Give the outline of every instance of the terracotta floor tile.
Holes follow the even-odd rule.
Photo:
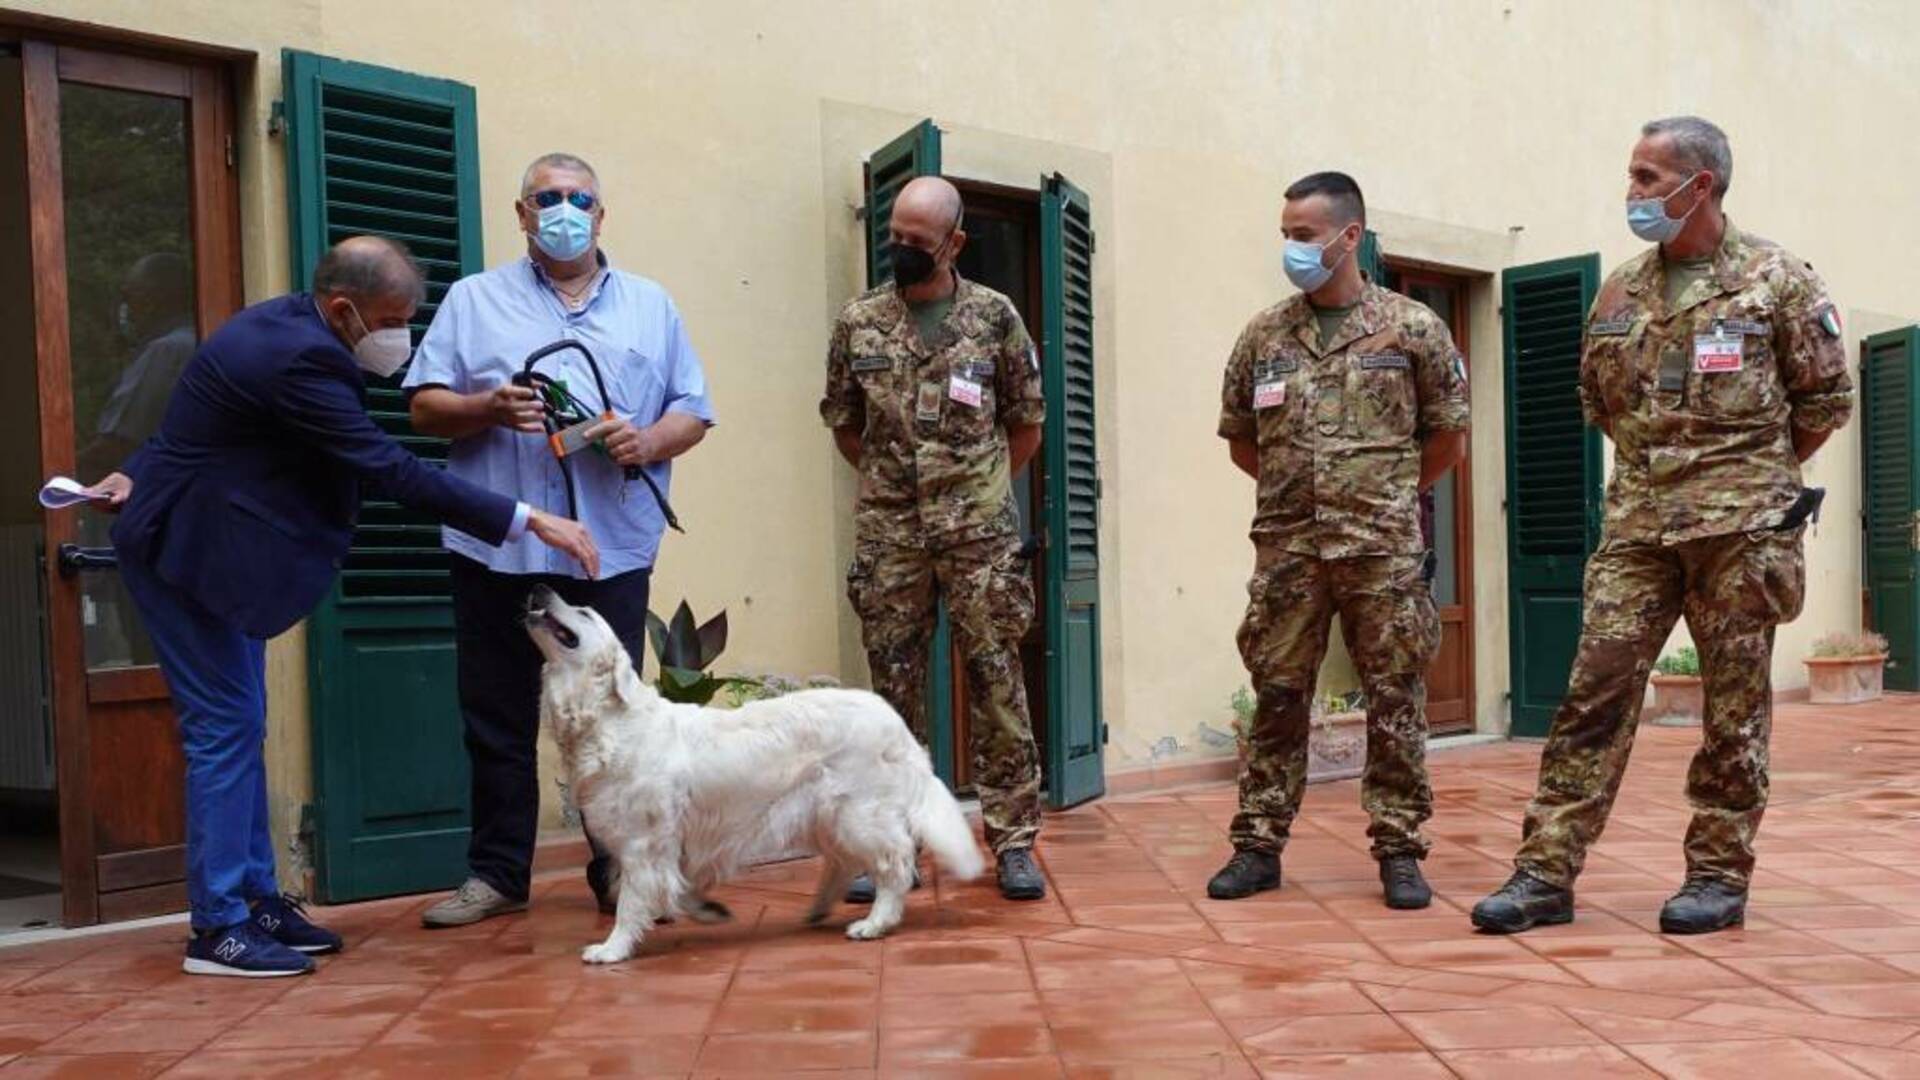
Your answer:
[[[1818,1010],[1840,1016],[1859,1017],[1920,1017],[1920,983],[1910,982],[1905,984],[1889,985],[1882,984],[1819,986],[1795,986],[1787,991],[1792,997]]]
[[[1691,956],[1687,950],[1657,935],[1636,932],[1628,934],[1615,934],[1586,937],[1521,935],[1519,942],[1537,955],[1554,961],[1654,959]]]
[[[558,1012],[551,1025],[544,1033],[544,1039],[648,1038],[670,1035],[698,1035],[707,1030],[718,1008],[718,1003],[709,1001],[654,1004],[615,1004],[586,1006],[576,1003]]]
[[[287,1049],[204,1050],[188,1057],[165,1073],[167,1080],[227,1080],[234,1077],[267,1078],[274,1080],[325,1080],[336,1075],[356,1051],[351,1047],[303,1047]]]
[[[1920,1054],[1907,1050],[1867,1047],[1814,1040],[1813,1045],[1819,1050],[1845,1061],[1878,1080],[1920,1080]]]
[[[413,1013],[392,1026],[379,1040],[383,1045],[438,1045],[454,1043],[496,1043],[507,1042],[522,1045],[538,1040],[552,1028],[562,1011],[554,1008],[445,1010],[434,1008]]]
[[[1169,957],[1118,957],[1107,960],[1061,964],[1033,963],[1033,984],[1043,991],[1072,988],[1138,984],[1144,981],[1180,977],[1181,971],[1176,960]]]
[[[808,1069],[869,1069],[874,1067],[877,1037],[873,1031],[836,1031],[780,1034],[762,1033],[719,1035],[708,1038],[700,1051],[695,1070],[699,1075],[730,1070],[792,1071]]]
[[[941,1063],[919,1062],[896,1068],[881,1068],[877,1075],[884,1080],[1058,1080],[1065,1075],[1061,1061],[1054,1055],[1020,1058]]]
[[[1549,1075],[1555,1080],[1608,1080],[1626,1077],[1651,1077],[1656,1075],[1622,1051],[1608,1046],[1560,1046],[1442,1052],[1441,1060],[1464,1080],[1532,1080]]]
[[[1058,1053],[1069,1063],[1176,1059],[1208,1053],[1227,1054],[1233,1050],[1233,1041],[1224,1028],[1211,1019],[1144,1026],[1123,1027],[1105,1023],[1084,1025],[1054,1025],[1052,1031]]]
[[[1200,988],[1207,1004],[1219,1017],[1294,1016],[1377,1013],[1382,1010],[1354,984],[1343,982],[1319,982],[1251,988]]]
[[[1895,1046],[1920,1033],[1920,1027],[1910,1024],[1727,1003],[1715,1003],[1687,1016],[1689,1022],[1739,1028],[1750,1031],[1762,1031],[1784,1036],[1819,1037],[1827,1040],[1867,1045]]]
[[[0,1072],[8,1080],[137,1080],[145,1080],[160,1074],[182,1058],[182,1054],[174,1052],[151,1052],[147,1053],[108,1053],[77,1055],[24,1054],[9,1061]]]
[[[845,1031],[868,1031],[874,1029],[876,1009],[871,1001],[848,1001],[844,999],[791,997],[781,998],[729,997],[719,1007],[708,1029],[712,1033]]]
[[[1210,1020],[1218,1010],[1218,1003],[1181,981],[1167,980],[1138,986],[1085,987],[1040,992],[1040,1011],[1046,1021],[1056,1025],[1091,1024],[1105,1021],[1154,1024],[1169,1022]]]
[[[683,1075],[693,1069],[703,1037],[695,1035],[675,1035],[638,1039],[547,1039],[536,1042],[518,1070],[518,1075],[533,1078],[560,1080],[575,1078],[678,1073]]]
[[[1415,1052],[1316,1054],[1306,1055],[1254,1055],[1254,1064],[1264,1078],[1347,1078],[1351,1080],[1429,1080],[1447,1080],[1454,1075],[1432,1054]]]
[[[1621,961],[1569,961],[1564,966],[1575,975],[1593,985],[1605,988],[1659,992],[1681,987],[1735,987],[1751,985],[1749,981],[1734,971],[1703,959],[1658,959]]]
[[[878,1000],[878,1025],[882,1031],[898,1028],[969,1026],[993,1024],[1015,1024],[1043,1017],[1041,999],[1031,989],[950,994],[939,993],[883,994]]]
[[[989,1025],[966,1027],[893,1029],[881,1032],[879,1043],[879,1064],[882,1071],[910,1068],[915,1065],[933,1063],[959,1063],[971,1060],[988,1060],[1045,1056],[1054,1053],[1053,1040],[1045,1024]]]
[[[1635,1044],[1621,1047],[1660,1075],[1675,1080],[1755,1080],[1757,1063],[1764,1061],[1768,1075],[1805,1080],[1827,1078],[1858,1080],[1859,1073],[1837,1058],[1799,1040],[1774,1040],[1770,1041],[1672,1044]]]
[[[0,1019],[0,1053],[21,1054],[36,1050],[87,1023],[86,1019],[57,1016],[43,1019]]]
[[[1030,990],[1034,987],[1033,977],[1026,964],[1010,963],[906,966],[884,970],[881,977],[882,995],[946,992],[958,993]]]
[[[407,1045],[375,1044],[359,1051],[343,1063],[334,1075],[352,1080],[421,1080],[426,1077],[459,1076],[464,1080],[510,1076],[528,1054],[527,1047],[517,1044],[457,1042],[437,1045]]]
[[[1281,1056],[1339,1053],[1363,1054],[1424,1049],[1418,1039],[1392,1017],[1379,1013],[1274,1018],[1272,1023],[1241,1031],[1239,1038],[1250,1055]]]
[[[322,1047],[360,1047],[372,1042],[401,1019],[400,1014],[352,1013],[341,1015],[318,1014],[309,1016],[277,1015],[234,1025],[207,1044],[207,1049],[225,1051]]]
[[[1258,1080],[1259,1074],[1245,1058],[1236,1051],[1194,1057],[1141,1062],[1066,1063],[1064,1074],[1067,1080]],[[1052,1075],[1041,1071],[1036,1076]]]
[[[112,1020],[101,1018],[83,1024],[40,1048],[40,1052],[48,1054],[90,1054],[116,1052],[189,1051],[204,1045],[239,1020]]]
[[[1492,1049],[1581,1045],[1601,1042],[1598,1036],[1558,1009],[1544,1006],[1522,1006],[1471,1010],[1454,1010],[1408,1013],[1397,1016],[1398,1021],[1431,1050]]]
[[[929,941],[897,937],[884,942],[884,957],[886,966],[944,966],[964,964],[1024,964],[1026,959],[1024,950],[1018,941],[985,939],[954,941]]]
[[[1564,1011],[1583,1026],[1613,1044],[1644,1043],[1720,1042],[1745,1039],[1765,1039],[1775,1037],[1775,1033],[1740,1027],[1717,1026],[1682,1020],[1660,1019],[1593,1010],[1569,1008]]]
[[[1838,953],[1825,955],[1758,958],[1721,957],[1720,962],[1754,980],[1775,986],[1793,986],[1807,984],[1851,984],[1908,982],[1912,976],[1891,966],[1853,954]]]

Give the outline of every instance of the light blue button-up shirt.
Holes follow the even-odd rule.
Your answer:
[[[714,423],[703,371],[675,305],[662,287],[649,279],[608,268],[584,308],[569,314],[533,260],[524,258],[453,284],[415,353],[403,384],[410,390],[437,385],[466,395],[506,385],[532,352],[559,339],[577,340],[594,354],[612,401],[602,403],[591,371],[579,351],[570,349],[542,359],[534,369],[562,381],[590,413],[606,408],[641,428],[674,411]],[[666,523],[644,480],[625,481],[622,469],[596,449],[570,455],[581,521],[590,530],[601,555],[603,578],[653,565]],[[464,479],[561,516],[568,515],[566,480],[544,436],[495,427],[451,444],[448,469]],[[443,536],[448,549],[504,573],[547,573],[583,577],[585,572],[568,556],[527,535],[496,548],[448,527]],[[670,491],[671,463],[659,462],[646,468],[664,495]]]

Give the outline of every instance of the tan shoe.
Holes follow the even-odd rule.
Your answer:
[[[469,925],[494,916],[527,910],[527,902],[523,900],[512,900],[478,878],[468,878],[454,894],[429,908],[422,914],[422,924],[428,928],[443,928]]]

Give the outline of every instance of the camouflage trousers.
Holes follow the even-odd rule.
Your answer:
[[[1418,829],[1431,815],[1432,796],[1426,769],[1425,671],[1438,651],[1440,628],[1419,556],[1374,556],[1329,560],[1289,552],[1261,550],[1249,586],[1250,602],[1236,639],[1257,691],[1256,713],[1240,775],[1240,805],[1229,834],[1236,849],[1282,851],[1304,795],[1309,753],[1310,703],[1326,649],[1331,618],[1337,611],[1347,646],[1360,675],[1367,708],[1367,752],[1361,792],[1374,856],[1425,855],[1428,846]]]
[[[1602,544],[1585,570],[1584,624],[1566,695],[1555,714],[1542,758],[1536,793],[1526,813],[1516,868],[1555,885],[1571,887],[1606,822],[1626,769],[1652,664],[1679,616],[1684,615],[1700,655],[1705,701],[1702,742],[1688,769],[1687,794],[1694,813],[1684,843],[1688,874],[1746,886],[1754,864],[1753,842],[1767,802],[1771,702],[1770,667],[1775,626],[1799,615],[1805,593],[1801,530],[1725,534],[1667,546],[1636,543]]]
[[[936,593],[946,604],[950,626],[964,660],[970,727],[973,778],[981,800],[986,839],[996,853],[1033,846],[1040,824],[1040,773],[1018,647],[1035,613],[1032,583],[1014,537],[994,537],[933,550],[889,544],[859,543],[848,576],[848,596],[861,623],[874,689],[900,712],[923,745],[927,742],[925,690],[930,645],[936,617]]]

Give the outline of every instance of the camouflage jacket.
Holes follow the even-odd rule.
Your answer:
[[[1258,448],[1259,473],[1252,536],[1256,544],[1326,558],[1415,554],[1423,551],[1418,514],[1418,484],[1421,441],[1434,432],[1467,428],[1469,409],[1466,369],[1445,323],[1424,305],[1370,283],[1328,347],[1321,349],[1313,309],[1304,295],[1296,295],[1257,315],[1240,335],[1226,366],[1219,434],[1224,438],[1253,440]]]
[[[1837,311],[1811,266],[1773,243],[1741,233],[1729,221],[1710,272],[1667,310],[1664,264],[1657,247],[1621,266],[1603,284],[1588,315],[1580,373],[1580,395],[1587,422],[1609,429],[1615,446],[1614,469],[1606,495],[1605,540],[1666,544],[1776,525],[1802,489],[1801,470],[1792,446],[1791,431],[1828,432],[1842,427],[1850,416],[1852,386]]]
[[[1017,311],[1004,295],[956,276],[957,287],[951,308],[929,342],[922,342],[914,317],[891,284],[872,289],[849,302],[837,317],[828,350],[826,387],[819,411],[829,428],[857,428],[862,434],[861,485],[855,512],[858,540],[918,546],[948,545],[1017,532],[1010,476],[1006,429],[1045,421],[1041,378],[1034,346]]]

